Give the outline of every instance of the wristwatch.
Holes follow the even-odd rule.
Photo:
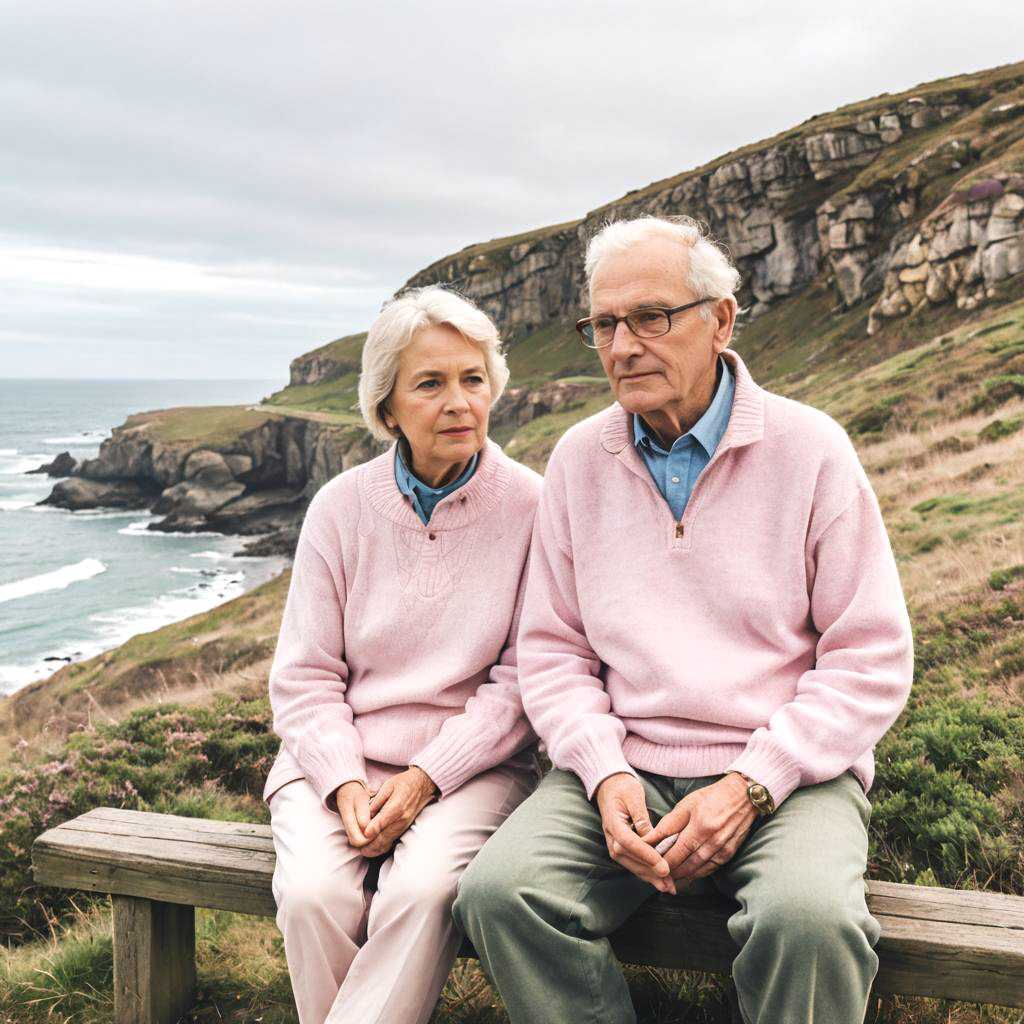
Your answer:
[[[767,816],[772,814],[775,810],[774,800],[767,788],[763,785],[754,781],[741,772],[736,771],[747,784],[747,795],[758,816]]]

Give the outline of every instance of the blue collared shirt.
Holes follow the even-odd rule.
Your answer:
[[[423,523],[427,524],[437,503],[469,481],[473,474],[477,465],[479,453],[473,455],[465,471],[452,483],[436,488],[428,486],[412,473],[406,464],[399,444],[395,464],[396,483],[400,491],[411,499],[412,506]]]
[[[677,439],[667,452],[647,428],[639,414],[633,415],[634,441],[658,489],[670,507],[676,520],[681,520],[685,507],[699,475],[710,461],[726,430],[730,417],[735,387],[734,377],[725,360],[719,359],[722,372],[713,398],[708,408],[691,430]]]

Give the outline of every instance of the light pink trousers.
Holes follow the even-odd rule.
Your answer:
[[[277,858],[272,884],[300,1024],[424,1024],[429,1020],[462,941],[450,914],[460,876],[482,845],[537,784],[535,771],[506,765],[479,775],[448,796],[424,808],[381,866],[376,892],[363,888],[369,862],[349,844],[339,814],[327,811],[305,778],[285,784],[270,797],[271,825]],[[398,769],[370,764],[370,786],[375,788]]]

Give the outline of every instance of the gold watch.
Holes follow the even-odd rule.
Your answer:
[[[754,781],[741,772],[736,771],[747,784],[747,795],[756,813],[760,816],[770,816],[775,810],[774,801],[768,789],[763,785]]]

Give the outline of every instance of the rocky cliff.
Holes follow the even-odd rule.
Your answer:
[[[249,422],[208,435],[180,436],[178,428],[195,410],[175,409],[131,417],[102,443],[97,457],[70,468],[71,475],[58,483],[44,503],[73,510],[99,506],[149,509],[165,517],[150,528],[165,531],[217,530],[237,534],[272,534],[272,538],[246,548],[251,553],[277,553],[292,550],[301,514],[309,498],[332,476],[376,454],[381,449],[360,426],[246,410]],[[228,406],[229,416],[238,411]]]
[[[822,277],[844,308],[870,299],[873,321],[912,314],[923,302],[969,309],[1021,269],[1021,172],[1024,168],[1024,63],[934,84],[897,96],[885,96],[815,118],[784,134],[626,196],[576,221],[517,237],[474,246],[435,263],[410,278],[409,285],[453,282],[491,313],[512,343],[585,307],[582,253],[586,241],[604,221],[645,214],[690,215],[705,221],[730,250],[743,276],[743,295],[755,317]]]

